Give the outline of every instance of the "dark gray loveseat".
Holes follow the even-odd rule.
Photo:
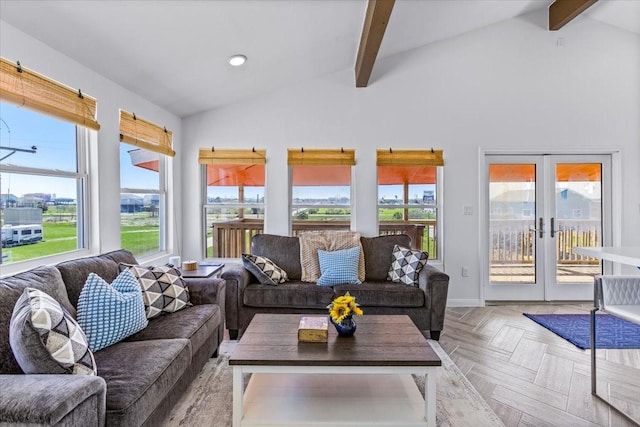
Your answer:
[[[79,294],[90,272],[94,272],[110,283],[118,276],[118,262],[138,264],[131,252],[120,250],[98,256],[78,259],[61,263],[55,266],[43,266],[12,276],[0,279],[0,425],[30,425],[98,426],[102,425],[117,426],[157,425],[168,413],[211,356],[215,354],[223,338],[224,324],[225,282],[221,279],[186,279],[193,306],[150,320],[146,328],[129,338],[94,353],[99,376],[46,374],[40,375],[25,375],[16,361],[9,344],[9,326],[14,305],[26,287],[36,288],[49,294],[75,316]]]
[[[438,340],[443,327],[447,296],[449,276],[428,264],[420,271],[418,288],[388,281],[387,274],[392,261],[392,252],[395,244],[410,248],[411,238],[406,235],[391,235],[360,239],[365,258],[365,281],[359,285],[339,285],[331,287],[324,287],[300,280],[302,275],[299,238],[266,234],[260,234],[253,237],[251,243],[251,254],[267,257],[286,271],[290,280],[276,286],[260,284],[256,278],[240,264],[227,264],[221,276],[226,280],[226,323],[231,339],[236,338],[248,325],[256,313],[304,313],[327,314],[326,306],[337,296],[349,291],[367,314],[407,314],[420,330],[430,330],[431,338]]]

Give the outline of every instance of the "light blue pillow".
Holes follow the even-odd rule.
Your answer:
[[[148,325],[140,285],[130,270],[126,269],[120,273],[111,285],[94,273],[90,274],[80,294],[77,307],[77,321],[86,336],[92,351],[96,351],[114,344],[143,329]]]
[[[335,251],[330,251],[318,250],[318,257],[320,266],[321,274],[317,284],[321,286],[330,286],[342,284],[362,284],[358,277],[358,270],[360,251],[360,247],[356,247]]]

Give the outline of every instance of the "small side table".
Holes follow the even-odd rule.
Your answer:
[[[220,264],[216,265],[207,265],[203,266],[199,264],[196,270],[185,270],[181,268],[178,268],[184,278],[207,278],[215,275],[215,277],[219,276],[225,264]]]

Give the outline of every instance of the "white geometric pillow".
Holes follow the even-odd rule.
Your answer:
[[[392,252],[393,261],[388,273],[387,280],[412,286],[418,286],[418,277],[420,272],[426,263],[427,262],[428,254],[421,251],[416,251],[402,247],[396,244]]]
[[[191,305],[189,292],[185,282],[181,275],[180,271],[173,267],[166,266],[154,267],[141,267],[143,266],[120,263],[119,269],[122,271],[128,268],[140,284],[147,319],[157,317],[164,313],[172,313],[182,309]]]
[[[256,277],[261,284],[274,285],[285,282],[289,279],[286,271],[281,268],[268,258],[250,254],[242,254],[242,260],[244,267]]]
[[[58,374],[97,375],[97,369],[93,354],[89,348],[88,341],[81,328],[68,312],[55,300],[44,292],[31,288],[26,288],[16,303],[10,323],[10,345],[15,358],[22,370],[27,374]]]

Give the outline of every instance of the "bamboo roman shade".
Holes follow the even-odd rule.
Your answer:
[[[172,132],[163,127],[157,125],[140,118],[133,114],[120,109],[120,141],[129,144],[134,145],[146,150],[174,157],[176,152],[172,149]]]
[[[23,67],[19,64],[0,57],[0,100],[8,102],[82,126],[96,130],[100,129],[96,114],[96,100],[76,89],[71,88],[49,78]]]
[[[220,150],[210,149],[200,149],[198,160],[200,164],[210,164],[239,165],[262,164],[266,164],[266,150],[246,149],[224,149]]]
[[[337,149],[288,149],[288,165],[322,166],[341,165],[347,166],[351,166],[355,165],[355,150]]]
[[[444,166],[443,154],[443,150],[435,150],[431,149],[427,150],[407,150],[379,149],[377,152],[377,166]]]

